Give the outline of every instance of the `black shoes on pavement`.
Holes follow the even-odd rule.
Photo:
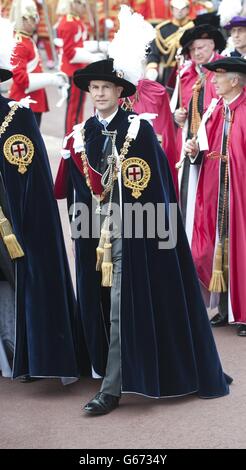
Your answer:
[[[119,405],[119,401],[120,397],[114,396],[101,392],[99,392],[92,400],[85,405],[84,410],[87,414],[92,415],[101,415],[106,414],[114,410]]]
[[[237,335],[242,337],[246,337],[246,324],[238,324],[237,327]]]
[[[221,315],[221,313],[217,313],[210,321],[211,326],[214,327],[224,326],[228,324],[228,316]],[[246,337],[246,324],[238,324],[237,327],[237,335],[242,337]]]
[[[220,326],[224,326],[228,324],[228,316],[221,315],[221,313],[217,313],[210,321],[211,326],[216,327]]]

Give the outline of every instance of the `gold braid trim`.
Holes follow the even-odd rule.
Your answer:
[[[169,67],[174,60],[177,49],[180,47],[180,40],[185,31],[191,29],[194,25],[193,21],[189,21],[188,23],[183,26],[179,27],[179,29],[172,34],[166,38],[163,38],[162,34],[161,33],[160,28],[157,28],[157,32],[156,39],[155,38],[156,45],[161,53],[161,54],[169,56],[166,63],[164,64],[164,68],[165,68]]]
[[[5,118],[3,122],[0,127],[0,138],[4,133],[12,120],[19,106],[17,102],[16,105],[15,103],[11,108],[11,109]]]
[[[81,152],[81,158],[83,167],[83,171],[86,181],[87,187],[90,189],[92,196],[94,195],[90,179],[88,167],[88,159],[85,150]],[[121,166],[126,157],[127,154],[130,146],[133,139],[128,136],[127,136],[120,152],[119,161]],[[111,187],[107,187],[101,194],[99,200],[102,201],[104,200],[108,192],[110,191]],[[116,180],[117,180],[118,174],[118,169],[116,165],[115,166],[112,181],[113,181],[113,185]],[[85,139],[85,129],[82,129],[81,131],[83,142]]]
[[[199,112],[198,105],[199,96],[202,86],[202,79],[200,76],[199,78],[196,82],[193,88],[192,99],[192,108],[191,125],[190,129],[193,137],[198,135],[197,134],[198,130],[201,123],[201,117]]]

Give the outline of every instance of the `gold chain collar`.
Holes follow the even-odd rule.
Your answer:
[[[19,106],[17,102],[16,105],[15,103],[11,108],[11,109],[7,115],[8,116],[5,116],[4,120],[0,127],[0,139],[1,137],[7,129],[11,121],[12,121],[15,114]]]
[[[86,179],[86,183],[88,188],[90,189],[92,196],[94,196],[94,195],[89,174],[88,163],[88,158],[85,150],[83,150],[81,153],[81,157],[83,168],[83,172]],[[120,152],[119,159],[119,164],[121,168],[123,162],[125,159],[132,141],[134,139],[127,135],[122,148]],[[103,201],[110,190],[112,188],[108,187],[101,193],[100,197],[100,201]],[[116,165],[115,166],[113,174],[112,183],[113,185],[118,176],[118,169]],[[83,143],[83,148],[85,149],[85,134],[85,129],[82,129],[81,132]]]

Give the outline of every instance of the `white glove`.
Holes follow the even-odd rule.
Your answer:
[[[88,51],[92,53],[102,52],[107,53],[108,48],[109,44],[109,41],[99,41],[91,40],[89,41],[84,41],[84,48]]]
[[[92,63],[101,60],[105,59],[105,54],[99,52],[95,53],[94,54],[88,51],[84,48],[75,48],[76,51],[74,56],[70,62],[71,64],[78,63]]]
[[[28,74],[29,82],[29,86],[25,91],[25,93],[29,93],[37,90],[45,88],[47,86],[52,85],[57,87],[61,87],[65,84],[68,83],[67,75],[61,72],[59,72],[54,74],[50,73],[30,73]]]
[[[114,23],[112,19],[111,18],[107,18],[106,20],[105,18],[105,27],[110,30],[111,29],[114,27]]]
[[[53,39],[53,42],[56,47],[61,48],[63,47],[64,43],[63,39],[58,37],[57,37]]]
[[[146,78],[150,80],[155,81],[157,78],[158,77],[158,73],[157,69],[153,68],[149,68],[149,70],[147,67],[146,74]]]
[[[107,54],[109,45],[110,43],[110,41],[99,41],[99,50],[102,52]]]
[[[69,83],[68,77],[65,73],[61,72],[58,72],[54,74],[50,74],[52,75],[52,81],[51,85],[53,85],[59,88],[61,88],[65,85]]]

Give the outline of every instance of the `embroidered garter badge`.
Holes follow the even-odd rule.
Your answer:
[[[34,152],[34,147],[32,141],[27,137],[21,134],[17,134],[8,138],[5,143],[3,149],[5,158],[7,159],[10,164],[18,166],[18,172],[23,174],[27,171],[27,167],[31,164],[33,158]]]
[[[136,157],[132,157],[123,161],[122,166],[122,173],[124,186],[128,188],[132,189],[132,195],[136,200],[142,195],[142,191],[147,188],[151,175],[151,171],[150,167],[147,162],[142,159]]]

